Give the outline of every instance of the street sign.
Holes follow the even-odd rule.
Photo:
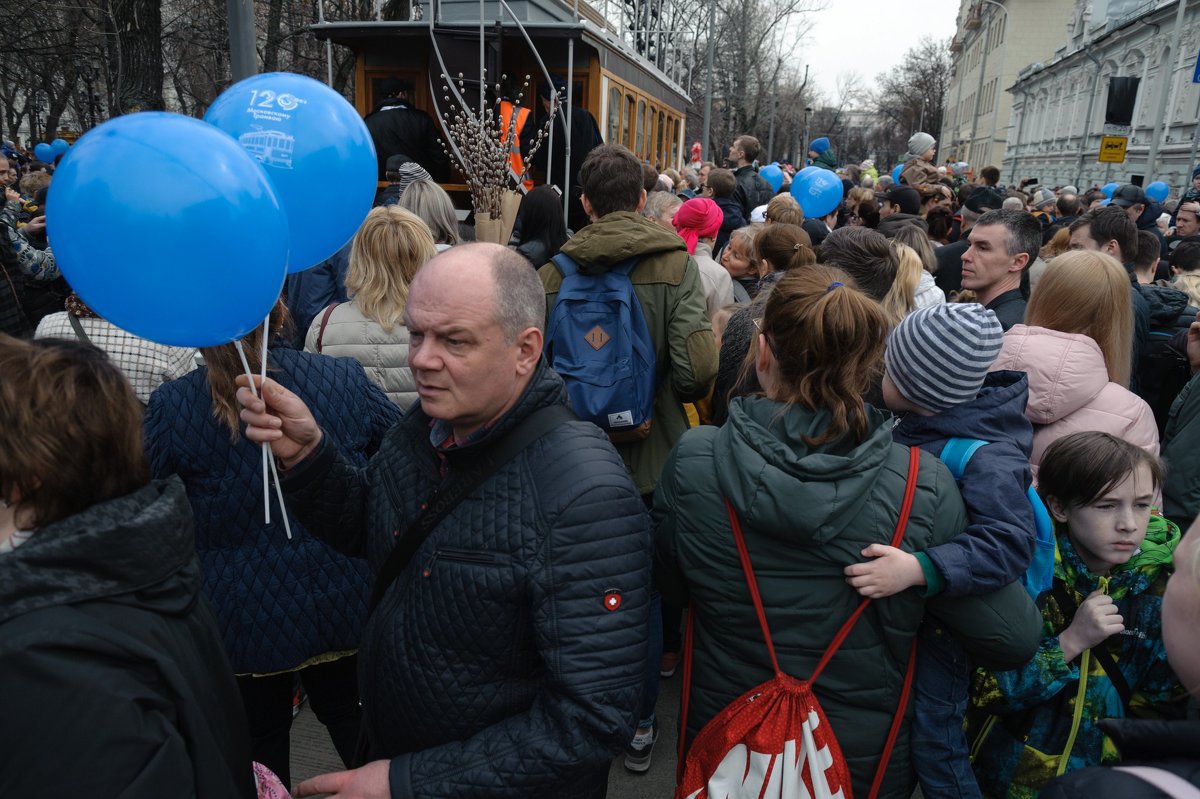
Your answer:
[[[1194,70],[1192,81],[1194,83],[1200,83],[1200,53],[1198,56],[1197,61]]]
[[[1121,136],[1102,136],[1098,160],[1100,163],[1124,163],[1128,138]]]

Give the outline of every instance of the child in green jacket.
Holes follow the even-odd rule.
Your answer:
[[[1152,510],[1151,501],[1162,482],[1162,467],[1158,459],[1138,447],[1104,433],[1086,431],[1061,438],[1046,450],[1039,473],[1039,489],[1056,523],[1058,554],[1053,587],[1037,599],[1044,619],[1044,637],[1036,656],[1022,669],[992,673],[978,671],[972,690],[972,709],[968,715],[968,734],[976,777],[985,796],[1034,799],[1048,781],[1068,770],[1117,761],[1117,750],[1096,725],[1103,718],[1180,718],[1187,696],[1167,662],[1161,634],[1161,601],[1180,534],[1178,528]]]

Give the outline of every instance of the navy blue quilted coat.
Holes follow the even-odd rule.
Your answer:
[[[569,422],[544,435],[475,490],[434,529],[368,621],[359,655],[360,686],[373,759],[390,758],[393,797],[603,797],[609,765],[632,735],[645,661],[651,551],[648,516],[630,476],[606,436],[588,422]],[[365,471],[325,446],[284,480],[291,508],[313,531],[351,551],[366,552],[374,571],[379,569],[398,538],[441,481],[439,453],[431,446],[429,420],[417,405],[391,431]],[[538,407],[566,402],[562,380],[543,364],[516,405],[483,440],[444,453],[449,475]],[[606,597],[620,595],[619,607],[606,609]]]
[[[288,540],[272,493],[272,524],[264,524],[260,448],[243,438],[231,444],[229,430],[214,417],[204,367],[162,386],[151,397],[145,417],[146,446],[155,477],[177,474],[183,479],[195,518],[197,550],[203,571],[203,587],[216,612],[229,658],[236,673],[269,673],[293,669],[319,654],[357,649],[365,617],[370,578],[365,561],[340,554],[306,531],[293,515],[290,520],[294,539]],[[270,350],[269,375],[302,398],[349,462],[362,467],[400,413],[370,381],[357,361],[294,351],[283,347]]]

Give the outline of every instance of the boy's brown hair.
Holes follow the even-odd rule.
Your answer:
[[[736,178],[731,170],[723,168],[711,169],[706,180],[706,185],[712,192],[713,198],[722,198],[731,197],[736,188]]]

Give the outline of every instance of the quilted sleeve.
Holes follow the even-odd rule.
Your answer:
[[[351,557],[364,557],[366,553],[366,533],[367,469],[356,468],[340,452],[324,431],[318,449],[306,460],[285,474],[280,472],[281,486],[286,496],[288,510],[311,532],[333,548]]]
[[[398,797],[524,797],[569,795],[596,773],[603,773],[632,736],[646,657],[650,570],[649,516],[615,450],[594,431],[548,445],[527,456],[542,477],[536,485],[545,531],[533,563],[529,586],[534,633],[547,673],[542,693],[534,699],[528,712],[505,719],[464,740],[397,757],[391,761],[391,795]]]
[[[685,403],[706,397],[715,382],[718,362],[717,344],[707,313],[707,306],[698,267],[694,259],[688,257],[682,280],[673,291],[668,327],[668,348],[671,363],[670,378],[679,397]]]

